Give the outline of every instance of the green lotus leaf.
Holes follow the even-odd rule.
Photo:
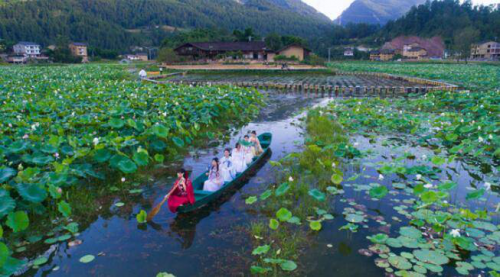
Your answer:
[[[47,156],[39,154],[40,155],[33,155],[31,161],[33,163],[38,166],[43,166],[48,164],[54,161],[54,158],[51,156]]]
[[[280,196],[285,194],[290,188],[290,185],[287,183],[283,183],[276,189],[275,194],[276,196]]]
[[[251,266],[251,273],[254,274],[263,274],[268,272],[272,270],[271,268],[266,268],[258,266]]]
[[[151,148],[156,151],[161,152],[159,151],[164,151],[167,147],[166,143],[164,141],[156,139],[157,140],[153,140],[150,144]]]
[[[280,264],[281,269],[285,271],[294,271],[297,267],[296,263],[292,261],[288,260],[281,263]]]
[[[401,248],[402,246],[401,242],[397,239],[393,238],[388,238],[385,243],[389,246],[393,248]]]
[[[436,192],[434,191],[427,191],[420,194],[420,196],[421,200],[425,203],[432,203],[436,202],[439,198]]]
[[[297,216],[292,216],[291,218],[287,220],[287,222],[292,224],[301,225],[301,221],[300,218],[296,217]]]
[[[268,245],[262,245],[264,246],[260,246],[256,248],[252,251],[252,255],[261,255],[265,254],[270,250],[270,246]]]
[[[94,153],[94,157],[93,157],[95,161],[99,163],[103,163],[107,161],[112,157],[112,152],[107,149],[103,148],[98,150]]]
[[[61,147],[61,152],[63,155],[72,156],[75,154],[73,147],[72,147],[68,145],[65,145]]]
[[[481,198],[484,194],[485,193],[485,189],[481,188],[483,189],[476,190],[467,194],[466,196],[466,200],[473,200]]]
[[[26,264],[26,262],[12,257],[8,257],[4,263],[3,267],[0,269],[0,273],[4,276],[10,276],[22,269]]]
[[[0,171],[0,184],[8,181],[12,178],[16,176],[17,174],[16,170],[15,170],[11,168],[7,167],[5,168],[1,168]]]
[[[165,159],[164,155],[160,154],[155,154],[154,158],[156,162],[161,163],[163,163]]]
[[[415,239],[418,239],[422,237],[422,232],[414,227],[408,226],[404,226],[406,227],[401,227],[399,233],[403,236]]]
[[[445,138],[447,138],[445,139],[451,142],[455,142],[458,138],[458,135],[453,133],[448,133],[450,134],[447,134]]]
[[[176,145],[180,148],[184,147],[184,145],[185,145],[183,140],[181,138],[177,137],[173,137],[173,141],[175,145]]]
[[[34,266],[39,266],[44,264],[48,262],[48,258],[41,256],[43,257],[40,257],[34,260],[33,263]]]
[[[29,219],[27,214],[23,211],[18,211],[14,212],[11,212],[8,214],[6,223],[8,227],[10,227],[14,232],[15,233],[20,232],[28,228],[29,224]]]
[[[118,169],[119,169],[124,173],[128,174],[135,173],[137,170],[137,166],[133,161],[128,158],[123,158],[117,165]]]
[[[136,152],[135,154],[134,152],[133,158],[134,162],[139,166],[147,166],[149,162],[149,155],[145,152]]]
[[[454,189],[455,187],[456,189],[457,184],[454,182],[448,181],[446,182],[445,182],[439,185],[438,188],[441,191],[449,191]]]
[[[313,190],[309,190],[308,194],[312,197],[318,201],[325,201],[326,198],[325,194],[317,189],[311,189]]]
[[[77,233],[79,229],[79,224],[75,222],[72,222],[70,223],[63,228],[65,229],[72,233],[73,234]]]
[[[43,153],[48,154],[53,154],[57,152],[58,150],[58,148],[50,144],[47,144],[43,145],[40,149]]]
[[[10,255],[8,247],[2,242],[0,242],[0,268],[2,268],[5,263]]]
[[[435,165],[440,166],[444,164],[445,162],[446,164],[446,159],[442,157],[438,156],[434,156],[433,158],[432,156],[431,162]]]
[[[71,214],[72,210],[70,204],[64,201],[60,201],[58,204],[58,211],[65,217],[69,217]]]
[[[369,193],[371,198],[381,199],[385,197],[387,195],[388,191],[387,187],[383,186],[378,186],[370,189]]]
[[[26,142],[22,141],[17,141],[10,144],[8,150],[13,153],[18,154],[24,151],[28,148],[28,144]]]
[[[400,256],[390,256],[388,260],[389,263],[394,267],[401,270],[407,270],[412,268],[412,264],[405,258]]]
[[[20,184],[17,186],[17,190],[24,200],[34,203],[40,203],[44,201],[47,197],[47,192],[41,185],[37,184]]]
[[[449,258],[445,255],[442,253],[435,250],[422,249],[420,250],[415,250],[414,249],[413,254],[416,258],[422,262],[427,263],[438,265],[443,265],[448,263],[449,262]]]
[[[125,125],[125,121],[117,118],[113,118],[109,120],[108,125],[113,128],[117,129],[121,129]]]
[[[7,195],[5,195],[0,197],[0,219],[1,219],[15,209],[16,205],[15,201],[9,196]]]
[[[92,262],[95,258],[95,256],[91,255],[86,255],[82,257],[78,260],[82,263],[88,263]]]
[[[152,133],[161,138],[165,138],[167,137],[169,133],[169,129],[163,125],[161,124],[157,124],[152,127]]]
[[[0,224],[0,239],[3,238],[3,228]]]
[[[146,223],[147,219],[147,213],[143,210],[141,210],[136,216],[137,222],[141,224],[144,223]]]
[[[343,180],[343,176],[340,174],[334,174],[331,176],[331,180],[335,185],[339,185],[341,184]]]
[[[479,229],[485,230],[493,232],[497,231],[498,229],[495,225],[489,222],[481,221],[474,221],[473,223],[474,227],[478,228]]]
[[[176,277],[172,274],[168,273],[165,272],[161,272],[157,274],[156,277]]]
[[[384,244],[388,239],[389,238],[387,234],[380,233],[372,236],[368,236],[367,238],[373,243],[378,244]]]
[[[248,206],[249,205],[253,204],[258,201],[257,197],[253,196],[249,197],[245,200],[245,202]]]
[[[348,222],[355,223],[359,223],[363,222],[365,218],[364,217],[364,216],[356,214],[348,214],[346,215],[346,219]]]
[[[275,219],[270,219],[269,226],[271,229],[276,230],[277,230],[279,226],[279,222]]]
[[[261,201],[265,200],[271,196],[272,196],[272,192],[271,190],[267,190],[265,191],[260,195],[260,199]]]
[[[292,214],[288,209],[284,208],[281,208],[276,212],[276,216],[280,221],[285,222],[292,218]]]

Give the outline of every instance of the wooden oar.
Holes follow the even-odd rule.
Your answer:
[[[150,222],[159,212],[164,204],[169,198],[170,196],[176,188],[175,186],[164,198],[158,205],[156,205],[148,215],[147,217],[147,221]]]

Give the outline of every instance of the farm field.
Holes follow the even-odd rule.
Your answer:
[[[229,82],[233,83],[250,82],[254,82],[284,84],[297,84],[302,83],[312,85],[324,86],[353,87],[359,86],[368,87],[372,86],[397,87],[420,87],[422,85],[402,80],[396,80],[372,76],[360,76],[338,75],[322,72],[298,72],[282,73],[278,71],[277,73],[255,74],[241,74],[228,72],[224,74],[215,74],[217,73],[203,74],[192,72],[184,76],[180,75],[168,78],[167,80],[174,83],[181,82],[187,83],[198,82]]]
[[[372,62],[337,62],[329,65],[329,67],[339,71],[352,72],[377,72],[417,77],[421,78],[451,82],[455,83],[469,89],[499,89],[500,65],[478,64],[459,64],[437,63],[422,63]]]
[[[463,86],[464,90],[457,92],[434,92],[409,98],[324,98],[320,95],[249,90],[230,86],[191,86],[140,82],[124,66],[104,65],[41,67],[2,67],[0,73],[1,128],[0,139],[0,231],[0,276],[14,273],[26,276],[156,276],[234,276],[238,275],[275,276],[458,276],[496,276],[500,270],[500,187],[500,79],[494,77],[498,66],[343,62],[330,65],[336,70],[351,72],[380,72],[446,81]],[[190,168],[192,177],[204,172],[209,162],[252,130],[273,133],[272,152],[263,165],[245,182],[218,201],[193,215],[174,215],[164,208],[152,223],[143,223],[142,211],[149,211],[170,189],[175,171],[182,166]],[[349,85],[364,82],[376,85],[384,80],[322,74],[271,74],[266,72],[249,77],[259,81],[292,82],[303,80]],[[204,81],[250,78],[243,75],[195,74],[183,77]]]

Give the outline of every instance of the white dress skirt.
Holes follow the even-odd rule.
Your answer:
[[[232,154],[231,161],[232,159],[234,169],[237,173],[241,173],[245,171],[247,169],[247,165],[245,157],[245,154],[243,150],[239,151],[237,149],[233,149]]]
[[[252,146],[244,146],[243,148],[245,152],[245,161],[247,165],[251,163],[252,163],[254,157],[254,153],[253,148]]]
[[[207,181],[205,181],[203,190],[205,191],[214,192],[220,189],[224,183],[224,181],[222,178],[221,174],[216,172],[215,169],[216,168],[212,168],[209,173],[209,176]]]
[[[236,171],[233,164],[231,157],[227,158],[226,157],[222,157],[220,160],[220,169],[222,177],[224,182],[230,182],[234,179],[236,175]]]

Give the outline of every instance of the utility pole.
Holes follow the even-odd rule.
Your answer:
[[[328,50],[328,63],[332,62],[331,61],[331,49],[334,47],[329,47]]]

